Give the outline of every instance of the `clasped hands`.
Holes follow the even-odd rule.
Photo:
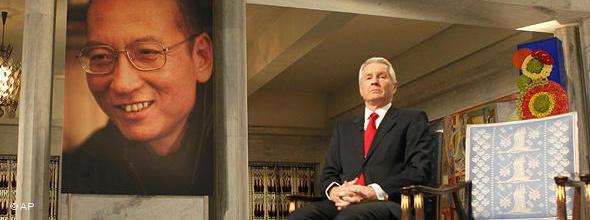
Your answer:
[[[332,187],[329,192],[329,199],[335,203],[337,210],[341,210],[352,204],[364,202],[377,200],[376,193],[372,187],[368,186],[357,185],[358,178],[356,178],[351,181],[346,181],[341,185]]]

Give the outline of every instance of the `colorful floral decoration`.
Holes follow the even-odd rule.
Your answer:
[[[533,80],[539,80],[546,79],[550,74],[553,67],[553,60],[551,56],[546,51],[540,50],[536,50],[529,54],[524,60],[521,66],[522,73],[526,76]]]
[[[568,101],[568,97],[566,92],[560,84],[550,80],[548,78],[553,68],[554,61],[552,55],[545,51],[538,49],[533,51],[527,48],[523,48],[514,53],[512,60],[514,66],[522,71],[522,75],[517,78],[516,84],[520,91],[520,96],[518,100],[517,111],[521,119],[529,119],[538,118],[565,113],[569,111]]]
[[[563,88],[558,83],[551,81],[538,81],[533,83],[525,89],[525,91],[521,93],[518,104],[519,106],[518,110],[522,119],[528,119],[545,117],[547,116],[567,113],[569,110],[568,102],[569,102],[567,94]]]
[[[520,75],[517,79],[516,84],[520,91],[523,91],[532,84],[532,80],[524,75]]]

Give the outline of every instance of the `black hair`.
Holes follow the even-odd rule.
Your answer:
[[[204,32],[211,34],[212,14],[211,0],[177,0],[177,5],[181,14],[181,21],[179,21],[180,26],[185,32],[187,36]]]
[[[189,36],[203,32],[207,32],[211,36],[212,28],[212,0],[175,0],[180,14],[177,21],[179,26],[186,35]],[[88,6],[86,10],[89,9],[94,0],[89,0]],[[85,21],[87,18],[87,12],[83,16]]]

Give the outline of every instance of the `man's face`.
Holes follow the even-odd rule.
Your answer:
[[[210,78],[211,70],[211,43],[209,37],[205,34],[201,34],[194,39],[194,45],[188,43],[175,47],[166,53],[166,63],[161,69],[149,71],[141,71],[135,68],[126,57],[124,52],[120,53],[113,71],[104,75],[93,75],[87,74],[87,83],[96,100],[102,109],[126,137],[131,140],[150,142],[157,142],[166,139],[177,139],[186,127],[186,122],[195,102],[197,82],[205,82]],[[132,43],[148,39],[161,42],[165,48],[184,40],[188,37],[182,30],[178,24],[180,12],[177,7],[175,1],[117,0],[94,0],[88,12],[87,25],[88,45],[109,45],[115,49],[122,50]]]
[[[360,94],[366,104],[372,106],[377,107],[381,107],[390,103],[393,97],[397,90],[397,83],[394,83],[391,78],[388,71],[388,66],[384,64],[375,62],[366,65],[362,71],[361,78],[359,82],[359,86]]]

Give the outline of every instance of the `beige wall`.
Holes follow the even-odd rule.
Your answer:
[[[322,168],[329,141],[329,130],[326,126],[327,121],[325,96],[321,94],[275,90],[269,89],[262,89],[249,96],[248,101],[249,128],[248,143],[249,161],[266,162],[302,162],[319,163]]]
[[[273,161],[288,162],[308,162],[319,163],[323,162],[329,141],[329,136],[327,130],[311,129],[285,129],[249,127],[249,161],[260,161],[269,162]]]
[[[17,149],[18,129],[18,125],[16,121],[13,121],[4,119],[0,119],[0,132],[0,154],[12,154],[16,155]]]
[[[292,91],[262,89],[248,97],[248,122],[249,126],[279,127],[300,128],[325,128],[326,124],[326,99],[324,95],[312,93]]]

